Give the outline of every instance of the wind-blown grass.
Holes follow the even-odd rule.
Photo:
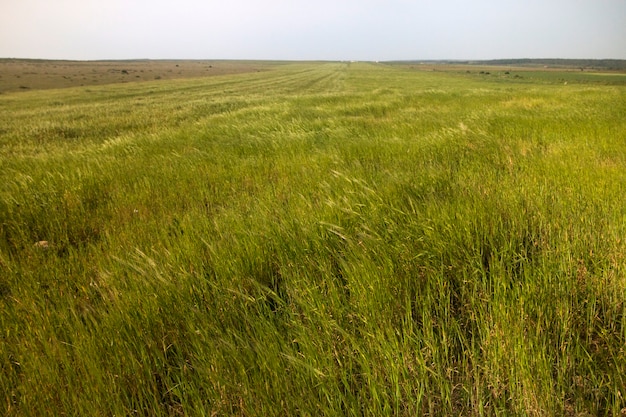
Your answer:
[[[626,104],[624,86],[503,83],[458,74],[411,72],[382,65],[331,63],[286,65],[265,73],[210,78],[2,95],[0,99],[0,395],[6,415],[445,415],[620,415],[626,407],[626,261],[626,209],[622,200],[626,178]]]

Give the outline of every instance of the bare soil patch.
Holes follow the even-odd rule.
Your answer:
[[[0,93],[15,91],[26,91],[30,90],[60,88],[146,81],[205,77],[262,71],[278,64],[277,63],[258,61],[248,61],[196,60],[192,61],[182,60],[147,60],[125,61],[61,61],[17,59],[0,59]]]

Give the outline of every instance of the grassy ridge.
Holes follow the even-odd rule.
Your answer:
[[[294,64],[260,74],[3,95],[0,99],[0,397],[8,415],[78,414],[83,415],[413,415],[420,414],[619,415],[626,406],[626,303],[626,208],[621,201],[626,181],[626,100],[623,86],[506,84],[459,74],[411,72],[378,64]]]

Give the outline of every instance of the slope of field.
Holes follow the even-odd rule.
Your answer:
[[[626,180],[626,86],[560,82],[520,83],[463,73],[427,72],[367,63],[291,64],[263,72],[199,79],[158,81],[2,94],[0,98],[0,409],[3,415],[209,415],[269,416],[274,415],[623,415],[626,411],[626,207],[623,203]]]

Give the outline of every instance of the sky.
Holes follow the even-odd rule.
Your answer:
[[[372,61],[405,60],[540,58],[626,59],[626,0],[0,0],[0,57],[92,60],[103,59],[246,59],[299,60],[367,60]]]

